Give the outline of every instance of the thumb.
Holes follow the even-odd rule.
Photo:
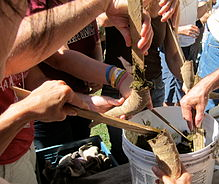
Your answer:
[[[117,99],[110,97],[104,97],[107,99],[107,103],[112,106],[119,106],[123,104],[125,100],[124,97],[120,98],[121,99]]]

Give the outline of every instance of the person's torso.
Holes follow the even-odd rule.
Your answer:
[[[15,137],[7,148],[4,152],[0,157],[0,164],[6,164],[11,163],[17,160],[27,152],[33,140],[34,131],[32,122],[28,122],[24,127]],[[13,86],[17,86],[22,88],[24,85],[24,79],[27,75],[27,72],[23,72],[25,73],[21,73],[14,75],[12,75],[4,79],[3,80],[0,85],[0,113],[2,113],[12,104],[18,101],[18,98],[10,87]]]
[[[197,21],[197,15],[198,1],[196,0],[183,0],[181,1],[180,2],[180,11],[179,26],[183,26],[190,25],[190,24],[195,25],[196,19]],[[179,40],[181,47],[186,47],[193,44],[195,42],[195,38],[194,38],[190,36],[183,35],[179,35]]]

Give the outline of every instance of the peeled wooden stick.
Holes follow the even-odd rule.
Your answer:
[[[133,75],[138,76],[137,80],[134,76],[134,83],[133,82],[132,85],[133,87],[130,95],[121,106],[117,107],[114,108],[105,113],[106,114],[111,116],[115,116],[117,117],[123,115],[130,116],[128,115],[133,115],[143,110],[148,104],[149,103],[151,103],[150,94],[150,90],[148,86],[143,87],[144,81],[144,77],[139,77],[138,73],[139,74],[142,74],[144,71],[144,56],[141,52],[141,51],[137,46],[137,44],[140,38],[141,38],[140,34],[142,26],[142,20],[143,4],[142,0],[128,0],[128,9],[130,20],[129,18],[130,27],[132,42],[132,59],[133,63],[136,67],[133,71]],[[133,85],[134,84],[139,84],[140,88],[136,88],[137,85]],[[139,83],[139,80],[142,80],[142,83]]]
[[[190,90],[194,85],[194,76],[195,76],[194,74],[193,61],[185,61],[182,67],[181,68],[181,72],[183,80],[183,81],[185,84],[187,89]]]
[[[101,121],[108,125],[123,129],[129,130],[137,133],[144,134],[156,134],[160,132],[160,130],[152,127],[143,125],[133,122],[117,118],[104,114],[79,108],[75,106],[68,104],[65,105],[69,105],[72,109],[76,111],[78,116],[92,120],[97,120],[95,121],[101,122]],[[28,96],[31,92],[27,90],[14,86],[11,87],[20,98],[24,98]]]
[[[144,69],[144,56],[141,52],[141,51],[137,46],[137,44],[141,37],[140,34],[142,26],[142,20],[143,4],[142,0],[128,0],[128,11],[130,19],[129,18],[130,29],[132,41],[132,56],[133,62],[137,63],[140,67],[142,69]]]
[[[121,106],[113,108],[105,113],[106,115],[119,117],[118,116],[124,115],[128,116],[133,115],[143,110],[150,103],[151,105],[150,90],[148,86],[144,86],[146,80],[144,76],[145,75],[139,76],[139,72],[141,74],[145,72],[144,69],[145,65],[144,64],[144,56],[140,49],[136,46],[141,37],[140,35],[142,26],[142,22],[143,4],[142,0],[128,0],[128,10],[130,19],[129,20],[130,28],[132,43],[132,65],[136,65],[136,68],[133,68],[134,81],[132,84],[133,87],[130,95]],[[139,85],[139,79],[142,80],[139,88],[136,88],[136,81]],[[91,124],[94,126],[98,124],[98,122],[95,122]],[[134,77],[137,76],[137,79]]]
[[[183,81],[187,89],[190,90],[194,85],[197,81],[197,78],[195,79],[193,64],[193,61],[190,61],[186,60],[182,51],[181,47],[180,47],[177,39],[173,39],[179,55],[180,55],[181,60],[183,63],[182,67],[181,68],[181,73]],[[204,134],[201,134],[202,130],[201,129],[194,132],[193,141],[193,146],[195,151],[199,150],[200,149],[204,148]],[[174,34],[171,28],[170,22],[168,20],[168,27],[169,27],[171,31],[169,32],[172,34],[173,38],[175,38]],[[200,140],[201,138],[201,142]]]
[[[180,177],[181,175],[181,162],[180,160],[178,151],[174,142],[170,134],[165,130],[164,130],[154,138],[149,140],[148,141],[148,142],[152,149],[154,154],[155,154],[157,162],[158,162],[158,167],[163,171],[170,177],[176,179]]]
[[[205,147],[204,138],[204,129],[200,128],[195,128],[195,131],[193,137],[193,147],[194,151],[193,149],[194,152],[204,148]]]

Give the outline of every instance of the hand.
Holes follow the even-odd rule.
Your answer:
[[[84,100],[86,101],[89,106],[89,109],[96,112],[104,113],[112,108],[116,106],[119,106],[123,104],[124,100],[124,98],[117,99],[111,98],[113,97],[101,96],[89,96],[81,95],[84,96]]]
[[[195,25],[194,25],[190,24],[192,25],[180,26],[179,26],[178,30],[178,34],[180,34],[193,37],[193,38],[197,38],[199,36],[200,32],[199,28]]]
[[[179,10],[179,0],[160,0],[159,4],[161,7],[160,11],[157,13],[162,16],[161,21],[164,22],[166,21],[170,18],[172,18],[172,22],[174,27],[176,24],[177,18],[178,20]]]
[[[110,4],[107,10],[106,9],[106,14],[110,22],[111,22],[110,25],[113,25],[120,31],[124,38],[126,43],[126,46],[129,47],[131,46],[131,38],[129,24],[129,19],[127,7],[128,7],[127,0],[112,0]],[[147,51],[150,46],[153,37],[153,33],[152,29],[149,15],[146,13],[144,13],[143,18],[143,23],[141,33],[141,38],[138,43],[138,47],[142,50],[142,53],[146,53],[147,55]]]
[[[187,173],[183,167],[182,175],[177,179],[172,179],[168,176],[166,176],[164,172],[157,167],[154,166],[153,168],[152,166],[152,170],[157,177],[161,180],[162,180],[164,184],[191,184],[192,180],[192,177],[188,172]]]
[[[76,112],[72,110],[72,109],[69,105],[65,105],[68,103],[79,107],[82,108],[88,109],[88,105],[79,98],[76,93],[74,93],[70,87],[66,85],[67,84],[63,81],[48,81],[44,83],[39,87],[33,91],[24,99],[21,102],[33,113],[34,117],[35,120],[44,121],[42,122],[56,121],[60,121],[65,119],[67,115],[76,115]]]
[[[146,11],[144,11],[143,18],[144,21],[143,21],[141,33],[140,34],[141,38],[138,43],[137,45],[140,50],[141,48],[141,52],[145,54],[146,56],[148,53],[148,49],[150,48],[153,38],[154,35],[153,30],[151,24],[151,19],[149,13]]]
[[[181,100],[180,103],[182,111],[182,115],[184,119],[188,122],[188,125],[191,131],[193,129],[193,125],[197,126],[195,127],[200,127],[202,121],[204,117],[204,113],[205,107],[207,103],[208,99],[208,93],[205,89],[207,88],[201,83],[197,83]],[[193,122],[193,118],[192,111],[194,109],[196,110],[195,121],[196,122]]]

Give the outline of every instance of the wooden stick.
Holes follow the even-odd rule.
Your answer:
[[[137,46],[137,44],[141,37],[140,34],[142,26],[142,13],[143,9],[142,4],[142,0],[128,0],[128,10],[130,18],[129,22],[130,24],[130,29],[132,41],[132,56],[133,62],[139,64],[140,69],[144,69],[144,56],[141,52],[141,51]]]
[[[123,129],[129,130],[137,133],[144,134],[155,134],[160,133],[160,130],[149,126],[147,126],[137,123],[121,119],[114,117],[109,116],[102,113],[100,113],[79,108],[69,104],[65,104],[71,106],[72,109],[76,111],[78,116],[92,120],[93,120],[104,123],[108,125]],[[25,90],[21,88],[13,86],[12,88],[19,97],[24,98],[28,96],[31,92],[32,91]]]
[[[178,133],[180,135],[189,141],[192,141],[179,130],[175,127],[161,115],[154,109],[149,110],[163,121],[161,122],[163,122]]]
[[[181,71],[183,80],[187,86],[186,87],[190,90],[194,84],[194,71],[192,63],[192,61],[188,61],[186,60],[181,47],[180,46],[174,31],[173,32],[172,26],[169,20],[167,22],[168,26],[168,30],[172,37],[172,39],[177,50],[181,61],[183,64],[182,68],[181,66]],[[195,129],[193,137],[193,147],[194,151],[196,151],[200,149],[204,148],[204,131],[201,129]],[[188,71],[187,72],[187,73],[184,72]],[[189,66],[191,67],[188,67]],[[188,82],[189,81],[191,82]]]
[[[183,62],[184,64],[186,60],[183,52],[182,49],[179,44],[177,37],[173,29],[170,21],[168,19],[167,23],[168,27],[167,27],[168,29],[167,30],[172,38],[171,39],[171,40],[173,43],[179,55],[180,59],[183,65]]]
[[[193,148],[194,150],[193,149],[194,152],[202,149],[205,147],[204,140],[204,129],[195,127],[195,129],[193,137]]]
[[[194,152],[202,149],[205,147],[204,140],[204,129],[200,128],[198,128],[195,126],[194,125],[193,138],[192,136],[193,140],[193,150]],[[195,122],[195,120],[196,110],[192,109],[192,114],[193,122]]]

